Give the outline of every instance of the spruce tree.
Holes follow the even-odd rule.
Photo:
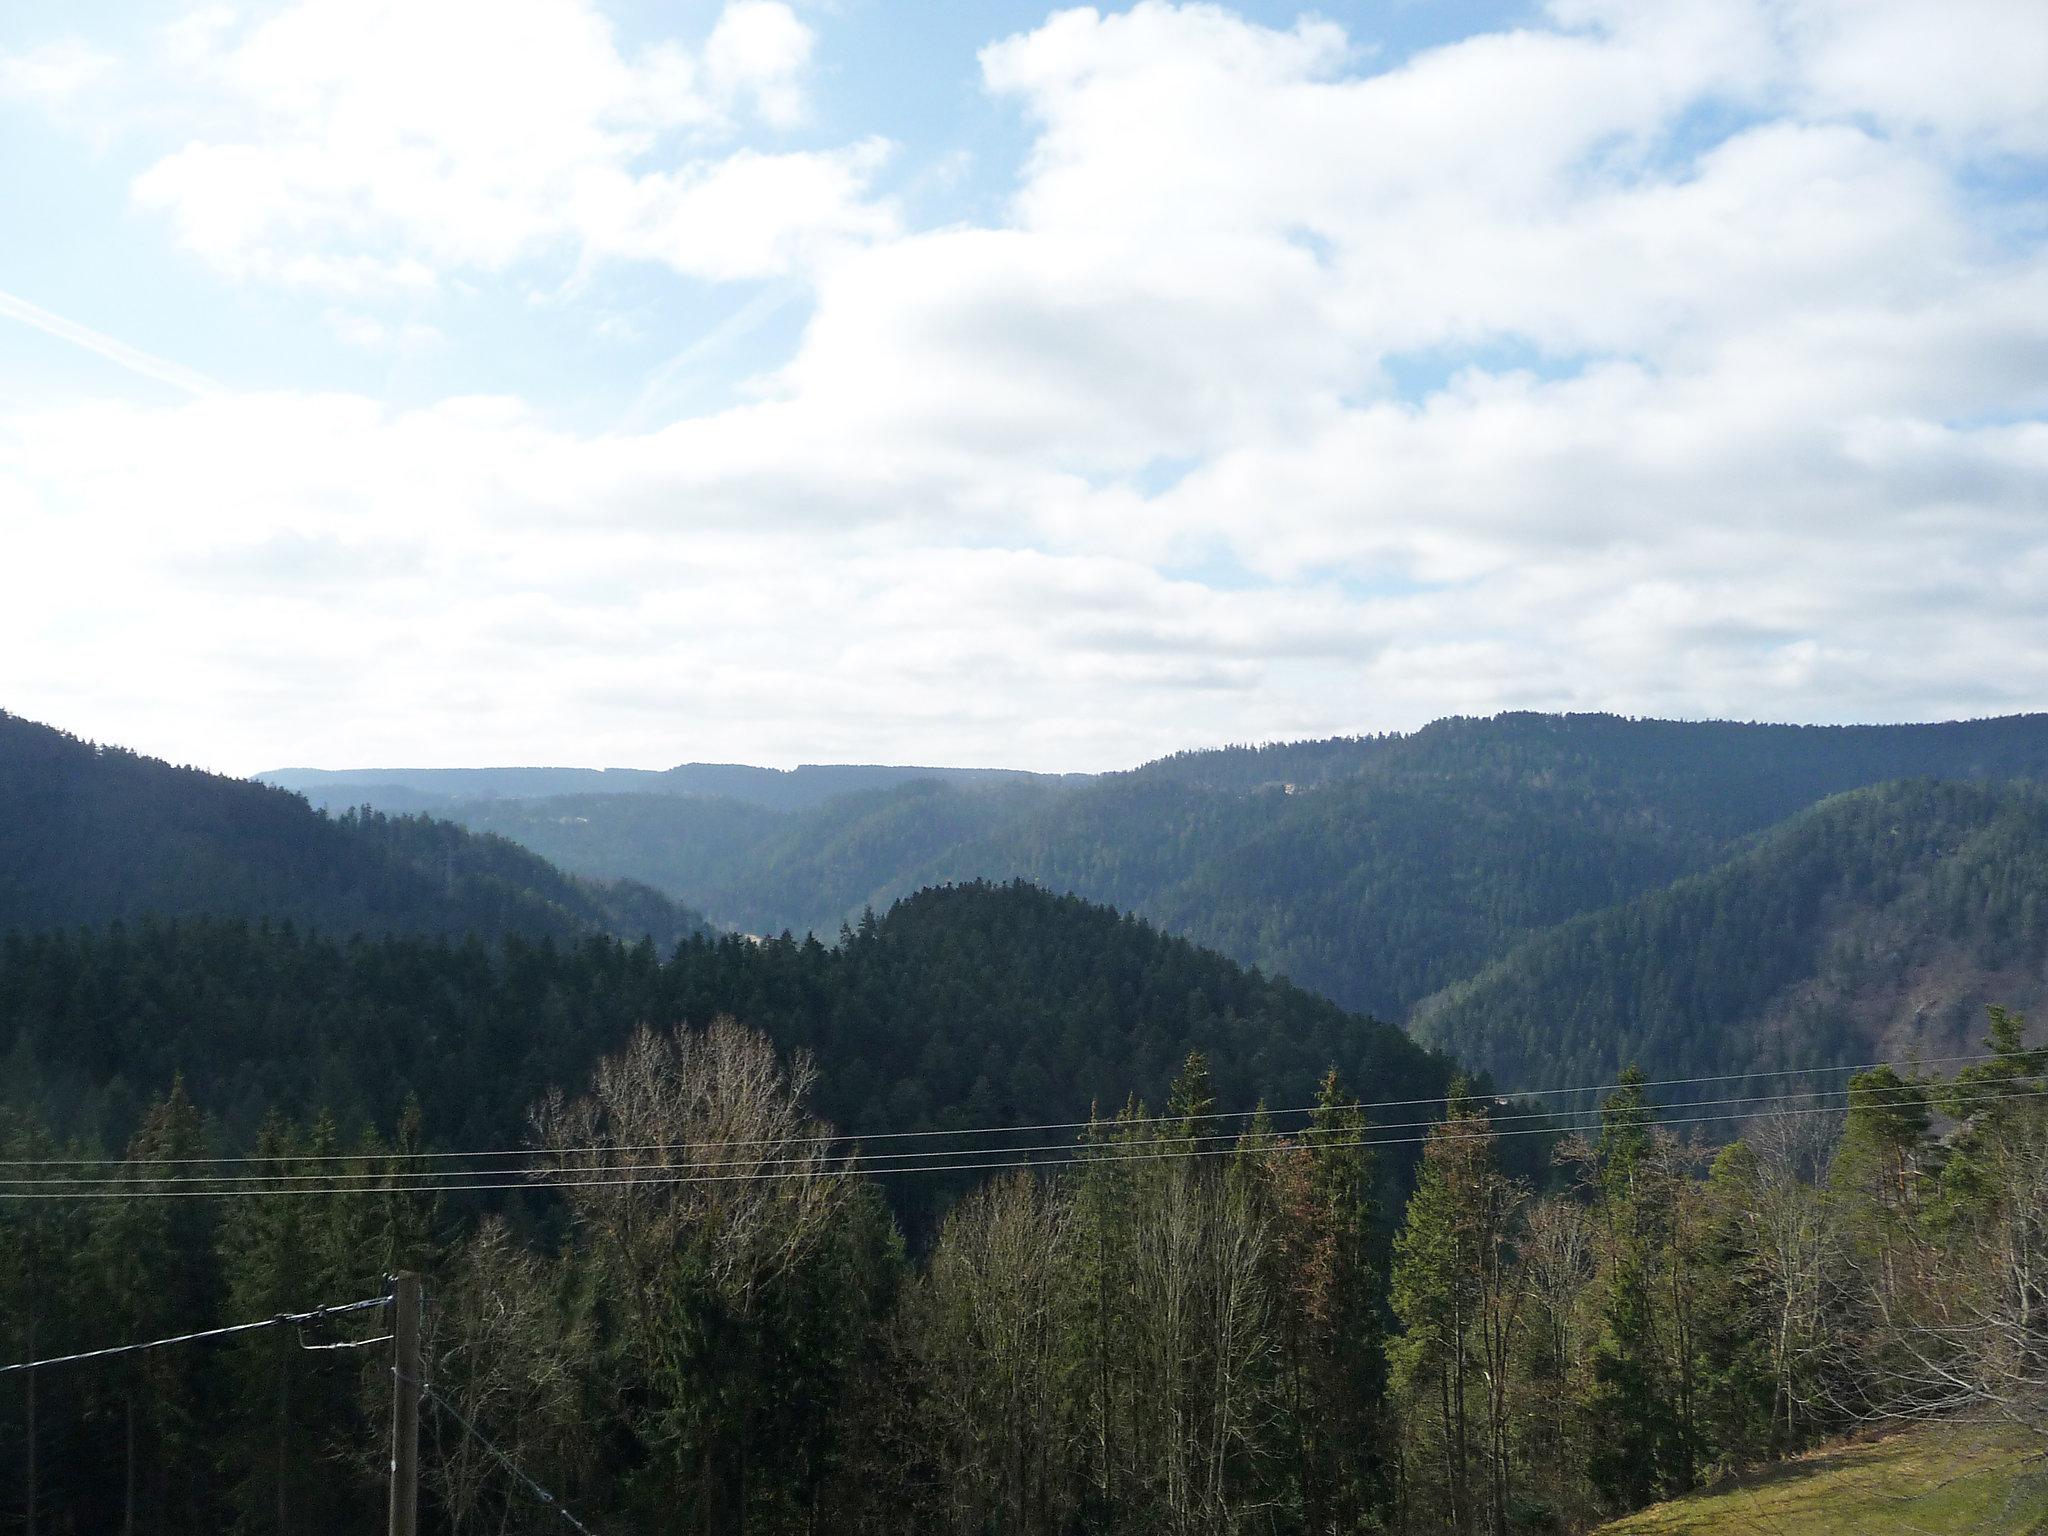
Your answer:
[[[1643,1505],[1679,1485],[1685,1457],[1682,1426],[1674,1409],[1654,1297],[1665,1227],[1653,1165],[1653,1139],[1642,1071],[1632,1065],[1621,1074],[1618,1088],[1603,1101],[1597,1172],[1606,1237],[1602,1306],[1603,1331],[1594,1354],[1594,1383],[1588,1410],[1592,1447],[1587,1471],[1595,1487],[1612,1506],[1627,1509]]]

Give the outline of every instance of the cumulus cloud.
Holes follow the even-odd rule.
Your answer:
[[[543,254],[585,263],[615,257],[660,261],[685,274],[723,278],[775,275],[832,242],[888,233],[894,218],[870,198],[870,180],[883,155],[871,142],[829,152],[759,151],[728,142],[750,122],[786,128],[802,120],[813,33],[781,0],[732,0],[699,50],[668,42],[628,53],[590,0],[296,0],[277,14],[243,28],[223,20],[179,34],[180,65],[207,93],[198,133],[135,178],[135,202],[169,219],[184,246],[229,275],[349,292],[428,285],[450,271],[496,272]]]
[[[791,127],[803,122],[809,112],[802,81],[816,42],[813,32],[780,0],[729,0],[704,47],[704,69],[713,92],[724,101],[748,99],[764,119],[779,127]]]
[[[1804,60],[1802,104],[1807,110],[1873,119],[1891,128],[1937,136],[1953,148],[1987,147],[2024,156],[2048,153],[2048,93],[2040,88],[2048,73],[2048,28],[2031,0],[1953,0],[1935,7],[1904,0],[1805,0],[1787,8],[1786,28]]]
[[[91,581],[7,581],[0,654],[39,657],[34,674],[9,673],[10,707],[95,729],[81,699],[131,720],[125,731],[183,755],[249,767],[284,748],[319,761],[418,755],[421,723],[435,720],[456,756],[621,755],[637,760],[726,750],[780,761],[817,755],[821,738],[846,755],[903,756],[911,747],[962,758],[986,755],[990,737],[1037,761],[1069,761],[1119,752],[1129,724],[1070,707],[1076,697],[1111,692],[1151,697],[1139,712],[1156,732],[1184,729],[1191,708],[1217,730],[1258,676],[1265,647],[1327,649],[1344,632],[1335,615],[1280,592],[1225,597],[1127,560],[906,542],[870,529],[788,529],[690,513],[686,467],[644,461],[548,428],[511,401],[472,400],[401,414],[349,397],[290,396],[205,402],[173,412],[107,406],[14,420],[0,442],[0,475],[21,571],[93,571]],[[664,527],[591,526],[589,502],[634,496],[674,498]],[[563,729],[595,709],[606,721],[592,748],[573,750]],[[1047,643],[1049,620],[1070,636]]]
[[[1709,7],[1559,0],[1535,22],[1382,64],[1366,37],[1324,20],[1270,28],[1208,4],[1065,12],[980,54],[983,87],[1028,126],[1031,144],[1000,219],[905,230],[870,195],[886,146],[770,152],[721,140],[736,115],[794,122],[815,41],[778,5],[735,3],[701,49],[628,55],[584,5],[528,0],[547,44],[506,40],[469,120],[398,81],[375,96],[325,0],[300,0],[289,31],[223,34],[204,46],[254,127],[163,158],[137,190],[224,268],[339,287],[490,272],[555,243],[711,280],[789,273],[813,305],[799,342],[741,403],[651,429],[578,434],[514,399],[465,399],[410,411],[351,396],[296,394],[45,412],[0,423],[0,489],[36,570],[95,570],[92,583],[12,580],[0,603],[0,655],[46,657],[34,676],[0,673],[22,709],[111,695],[125,657],[150,657],[123,709],[161,724],[148,739],[249,769],[272,761],[885,758],[1105,767],[1190,743],[1411,725],[1452,710],[1559,707],[1813,719],[1897,719],[2039,707],[2048,677],[2048,254],[2031,192],[1995,207],[1984,187],[2041,184],[2040,7],[1976,1],[1937,11],[1897,0],[1735,0]],[[563,94],[521,119],[516,84],[544,53]],[[391,8],[375,27],[425,28],[424,11]],[[191,696],[226,701],[195,726]]]

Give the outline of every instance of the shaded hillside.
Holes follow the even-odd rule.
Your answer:
[[[11,1096],[37,1104],[59,1125],[124,1137],[139,1107],[182,1073],[195,1100],[225,1117],[228,1143],[245,1146],[266,1114],[332,1110],[344,1126],[390,1121],[407,1095],[417,1095],[435,1132],[464,1147],[520,1145],[530,1104],[549,1086],[581,1084],[594,1061],[644,1023],[702,1022],[729,1013],[819,1060],[821,1109],[852,1131],[917,1131],[1085,1118],[1093,1101],[1113,1111],[1134,1091],[1156,1103],[1191,1049],[1207,1053],[1222,1108],[1307,1105],[1330,1064],[1364,1098],[1411,1099],[1443,1094],[1452,1066],[1400,1033],[1106,909],[1023,886],[972,886],[921,892],[837,945],[696,938],[665,961],[652,948],[592,939],[570,946],[399,938],[352,943],[247,923],[207,923],[9,938],[0,952],[0,1054]]]
[[[172,765],[117,748],[99,746],[0,712],[0,931],[62,928],[144,917],[244,916],[287,920],[333,932],[515,933],[566,938],[594,930],[634,936],[647,932],[665,946],[703,927],[701,918],[648,887],[571,878],[522,846],[443,822],[371,812],[330,819],[283,790]]]
[[[1166,925],[1228,953],[1255,955],[1262,966],[1386,1016],[1400,1017],[1415,999],[1466,975],[1524,935],[1663,885],[1708,858],[1714,845],[1696,831],[1662,823],[1629,798],[1476,775],[1448,780],[1374,772],[1314,794],[1289,797],[1270,824],[1143,905]]]
[[[1177,754],[1133,771],[1075,783],[917,780],[781,814],[724,800],[619,795],[451,805],[447,814],[518,839],[572,869],[640,877],[746,931],[836,933],[839,923],[928,883],[1015,877],[1136,910],[1186,936],[1367,1012],[1390,1018],[1547,928],[1710,868],[1745,840],[1830,794],[1916,774],[1974,781],[2048,774],[2048,716],[1914,726],[1823,727],[1636,721],[1610,716],[1511,715],[1442,721],[1413,734]]]
[[[1934,1054],[1971,1049],[1983,1003],[1998,1001],[2031,1012],[2048,1000],[2048,793],[2033,785],[1988,786],[1921,780],[1843,795],[1822,803],[1710,872],[1544,933],[1416,1010],[1413,1031],[1514,1083],[1540,1086],[1602,1079],[1632,1060],[1656,1076],[1733,1073],[1862,1061],[1915,1049]]]
[[[1913,777],[1985,780],[2048,777],[2048,713],[1955,722],[1841,726],[1638,720],[1603,714],[1510,713],[1489,719],[1448,718],[1403,739],[1385,758],[1388,768],[1409,775],[1525,783],[1535,788],[1626,802],[1683,836],[1725,841],[1768,827],[1833,793]]]
[[[1624,720],[1618,717],[1515,714],[1488,720],[1446,719],[1408,737],[1349,743],[1361,770],[1289,795],[1271,788],[1240,796],[1245,839],[1163,889],[1125,898],[1170,929],[1383,1017],[1402,1017],[1421,998],[1470,974],[1511,946],[1576,915],[1600,910],[1710,867],[1737,845],[1830,794],[1912,775],[1974,780],[2048,775],[2048,716],[1916,726],[1818,727]],[[1138,779],[1168,774],[1184,784],[1205,766],[1194,756],[1139,770]],[[1271,765],[1302,773],[1319,765],[1282,757]]]

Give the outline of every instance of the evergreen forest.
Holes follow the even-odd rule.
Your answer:
[[[1934,725],[1825,727],[1515,714],[1441,721],[1415,733],[1181,753],[1120,774],[1068,778],[907,776],[834,794],[730,793],[733,783],[696,766],[626,780],[636,791],[543,795],[513,769],[494,779],[418,774],[395,786],[403,803],[441,793],[433,813],[518,842],[571,870],[649,883],[743,932],[821,936],[930,884],[1021,879],[1138,913],[1169,931],[1375,1017],[1407,1025],[1503,1082],[1543,1085],[1608,1077],[1629,1058],[1664,1076],[1710,1061],[1715,1071],[1844,1064],[1898,1052],[1966,1050],[1987,1003],[2042,1007],[2043,975],[2020,920],[2032,877],[2023,867],[2048,855],[2024,793],[1995,813],[1984,796],[2048,776],[2048,716],[2022,716]],[[383,794],[364,776],[277,775],[325,794]],[[1693,943],[1705,899],[1722,911],[1714,946]],[[1923,900],[1943,901],[1938,946],[1919,922]],[[1865,810],[1822,803],[1858,790],[1878,795]],[[2003,828],[1957,841],[1959,817]],[[1901,894],[1932,879],[1948,894]]]
[[[239,916],[288,920],[334,933],[419,932],[570,938],[594,929],[626,937],[650,935],[664,945],[706,928],[702,918],[642,884],[570,875],[505,838],[471,835],[449,821],[356,808],[337,817],[317,814],[297,795],[95,744],[0,710],[0,932],[64,928],[144,917]]]
[[[1132,912],[1017,878],[945,880],[846,914],[829,932],[723,933],[652,887],[559,872],[531,849],[413,808],[317,810],[300,797],[92,745],[0,718],[0,1367],[0,1402],[0,1530],[343,1533],[378,1527],[391,1475],[393,1276],[422,1281],[421,1526],[436,1533],[643,1532],[1488,1536],[1576,1532],[1869,1428],[1935,1419],[2048,1449],[2048,1053],[2020,1010],[2039,987],[2047,801],[2030,781],[2035,723],[1778,737],[1779,767],[1757,769],[1749,736],[1584,720],[1460,724],[1418,758],[1417,736],[1190,755],[1086,784],[913,778],[756,813],[767,826],[865,805],[899,844],[976,835],[961,805],[1072,798],[1065,836],[1092,824],[1105,882],[1156,880],[1198,846],[1280,902],[1336,870],[1360,944],[1399,903],[1393,871],[1435,863],[1438,879],[1382,937],[1393,967],[1452,952],[1493,958],[1417,1001],[1412,1034]],[[575,800],[648,816],[702,797],[615,789]]]
[[[424,1496],[429,1529],[828,1532],[1572,1531],[1862,1424],[1936,1416],[2048,1435],[2040,1260],[2048,1229],[2048,1052],[2024,1046],[2022,1020],[1995,1012],[1982,1060],[1947,1077],[1856,1074],[1843,1116],[1760,1113],[1725,1146],[1674,1133],[1632,1070],[1534,1177],[1508,1171],[1502,1147],[1526,1125],[1454,1081],[1419,1139],[1361,1109],[1334,1070],[1311,1106],[1225,1118],[1202,1052],[1191,1052],[1163,1098],[1092,1116],[1042,1168],[994,1155],[921,1243],[909,1243],[885,1193],[905,1154],[839,1142],[813,1108],[820,1067],[725,1016],[701,1028],[639,1029],[573,1087],[538,1100],[524,1151],[482,1162],[427,1163],[432,1127],[410,1108],[391,1136],[272,1114],[241,1161],[212,1161],[209,1121],[180,1082],[145,1111],[123,1154],[105,1157],[13,1113],[6,1118],[0,1342],[30,1359],[229,1320],[289,1319],[276,1329],[31,1373],[0,1400],[7,1517],[47,1529],[352,1531],[373,1527],[383,1499],[391,1384],[375,1313],[316,1311],[375,1300],[398,1270],[426,1277]],[[1421,1140],[1405,1199],[1382,1207],[1381,1147]]]

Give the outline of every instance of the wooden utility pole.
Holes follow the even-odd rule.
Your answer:
[[[391,1470],[389,1490],[389,1536],[417,1536],[418,1416],[423,1384],[420,1349],[421,1282],[416,1274],[399,1274],[394,1281],[394,1395]]]
[[[126,1443],[125,1477],[122,1536],[134,1536],[135,1526],[136,1441],[135,1426],[135,1395],[132,1384],[126,1399],[125,1425]]]
[[[37,1372],[32,1369],[25,1372],[26,1410],[26,1444],[25,1448],[26,1476],[26,1536],[38,1536],[37,1385]],[[30,1293],[26,1340],[28,1358],[36,1358],[37,1343],[38,1298]]]

